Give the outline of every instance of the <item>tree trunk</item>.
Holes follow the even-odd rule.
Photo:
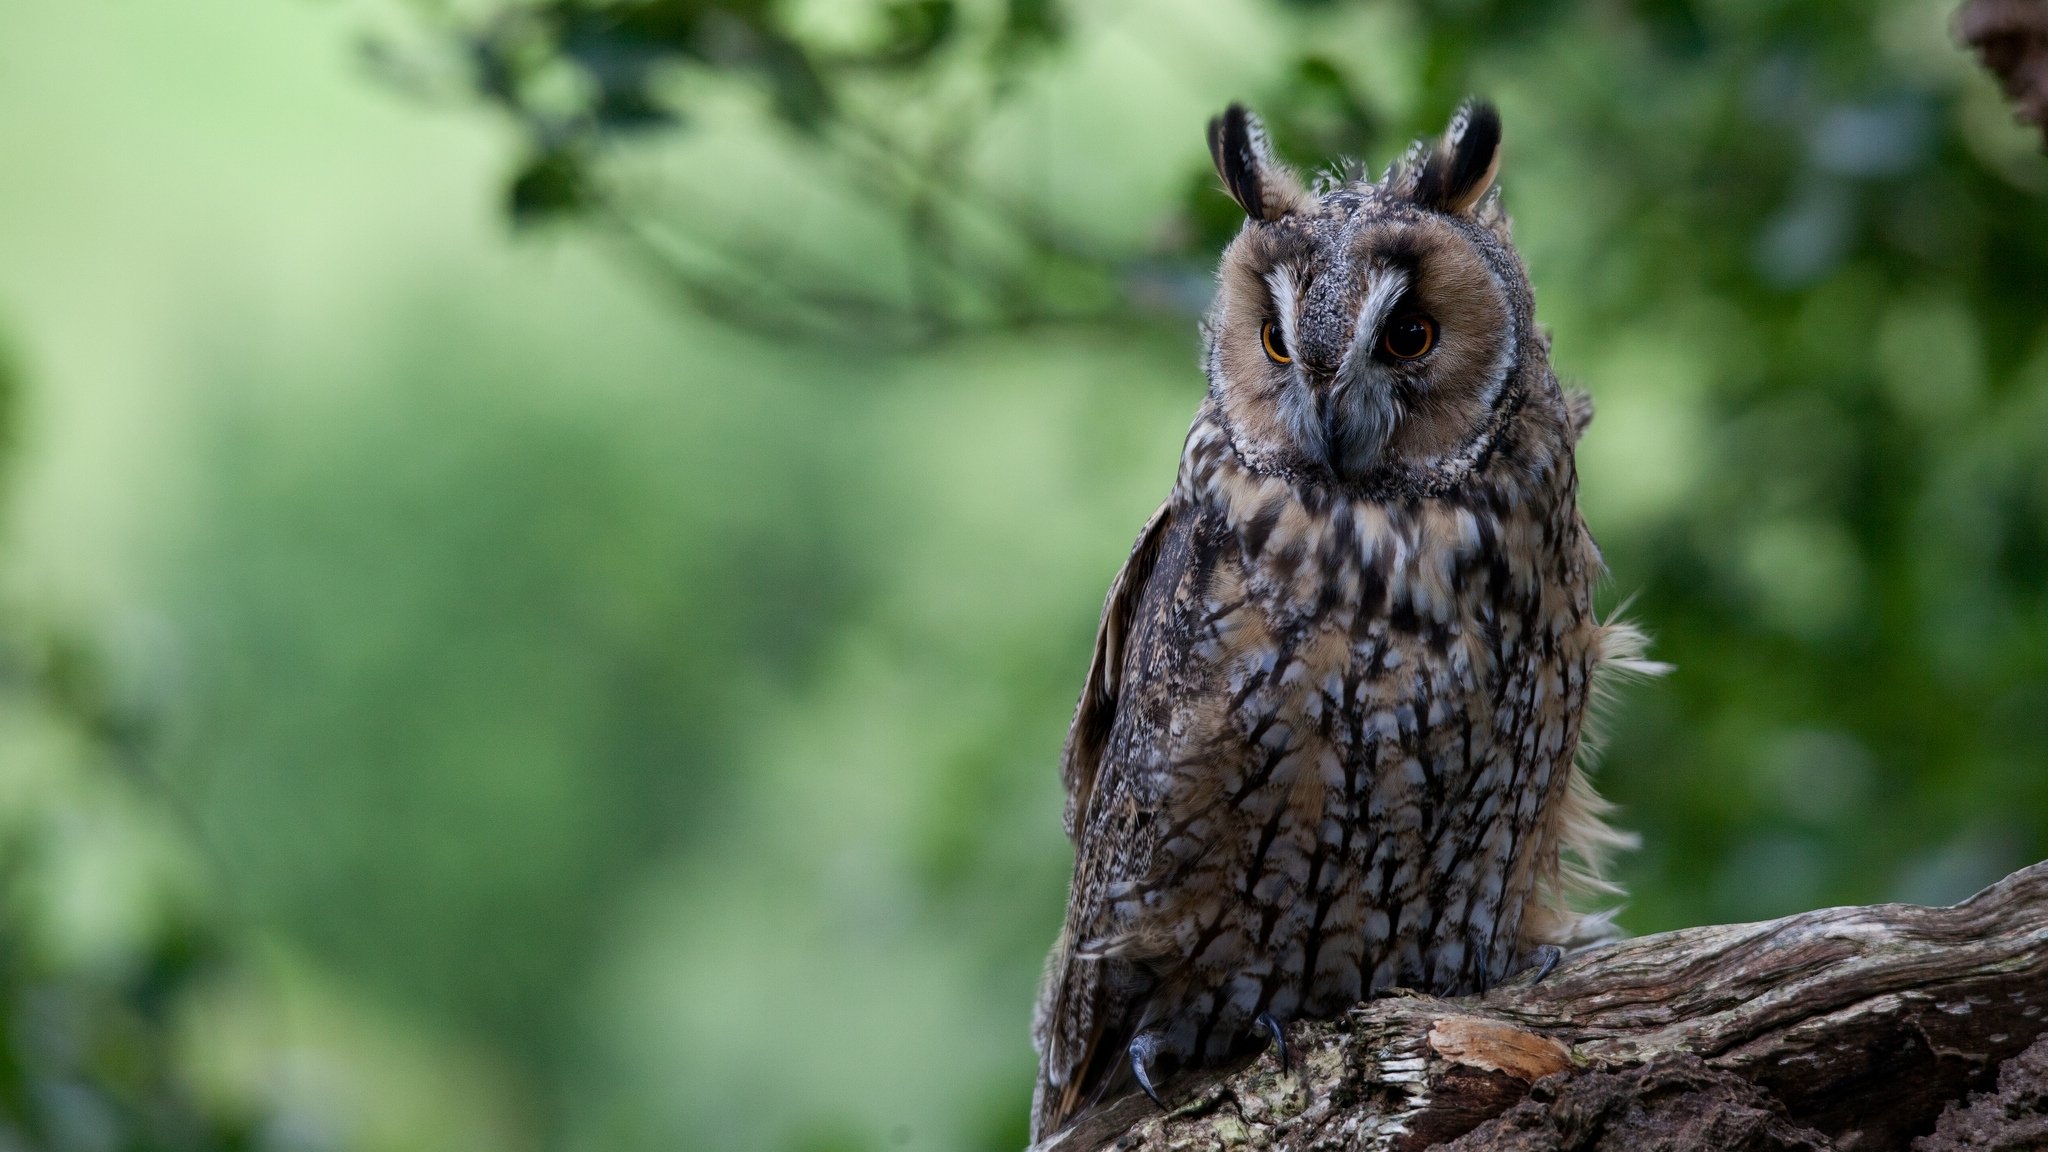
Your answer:
[[[1282,1072],[1272,1050],[1234,1068],[1191,1074],[1169,1087],[1167,1114],[1139,1095],[1110,1103],[1033,1152],[1247,1149],[1512,1152],[1741,1152],[1782,1149],[2048,1150],[2048,862],[2024,869],[1954,908],[1884,905],[1822,910],[1765,923],[1694,928],[1614,944],[1570,959],[1539,985],[1520,978],[1480,996],[1451,1000],[1402,993],[1362,1005],[1331,1021],[1290,1026],[1291,1070]]]

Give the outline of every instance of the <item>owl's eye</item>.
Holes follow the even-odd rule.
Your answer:
[[[1388,322],[1383,333],[1381,345],[1387,355],[1399,361],[1414,361],[1426,355],[1434,346],[1437,336],[1437,326],[1431,318],[1421,313],[1410,313],[1395,318]]]
[[[1274,321],[1268,320],[1262,325],[1261,338],[1265,353],[1273,362],[1284,365],[1293,362],[1286,345],[1282,332]]]

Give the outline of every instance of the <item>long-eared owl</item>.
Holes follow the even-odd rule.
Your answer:
[[[1033,1029],[1041,1063],[1032,1133],[1042,1139],[1101,1101],[1281,1037],[1288,1019],[1328,1016],[1395,986],[1452,995],[1482,990],[1547,955],[1608,932],[1606,919],[1572,912],[1572,890],[1598,887],[1602,853],[1621,842],[1577,760],[1595,673],[1603,665],[1644,669],[1637,633],[1596,619],[1592,593],[1604,565],[1577,508],[1574,444],[1591,419],[1589,402],[1560,388],[1494,185],[1502,127],[1491,105],[1464,107],[1439,141],[1418,144],[1377,183],[1347,172],[1308,186],[1276,159],[1257,119],[1236,105],[1209,125],[1215,167],[1248,219],[1222,256],[1216,300],[1204,326],[1207,393],[1191,426],[1172,493],[1146,526],[1111,589],[1063,760],[1067,829],[1078,847],[1065,924],[1050,958]]]

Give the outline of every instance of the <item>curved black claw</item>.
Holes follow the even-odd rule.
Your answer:
[[[1282,1024],[1269,1012],[1260,1014],[1254,1023],[1269,1034],[1275,1048],[1277,1061],[1283,1073],[1290,1072],[1289,1054]]]
[[[1533,956],[1536,970],[1531,980],[1532,985],[1543,981],[1558,965],[1564,957],[1563,950],[1555,944],[1543,944],[1534,949]]]
[[[1148,1065],[1155,1053],[1158,1041],[1155,1035],[1141,1034],[1133,1039],[1127,1049],[1134,1078],[1139,1086],[1155,1105],[1167,1112],[1167,1107],[1151,1080]]]

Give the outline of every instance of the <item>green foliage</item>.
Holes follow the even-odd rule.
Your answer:
[[[1207,168],[1202,123],[1232,97],[1252,101],[1296,161],[1383,164],[1475,90],[1501,104],[1507,131],[1502,183],[1560,367],[1600,408],[1581,455],[1585,509],[1629,608],[1678,671],[1616,700],[1600,777],[1646,845],[1621,865],[1632,929],[1773,915],[1829,901],[1946,900],[2048,851],[2048,272],[2048,166],[1945,32],[1945,1],[1726,0],[1058,5],[1043,1],[808,4],[476,0],[385,21],[374,61],[418,90],[482,104],[514,134],[394,148],[395,122],[475,125],[409,105],[351,136],[313,96],[225,79],[298,43],[281,30],[158,45],[141,33],[84,99],[61,70],[0,100],[67,109],[76,126],[22,143],[20,193],[0,189],[0,293],[29,371],[20,445],[19,587],[54,588],[110,569],[116,590],[18,599],[0,714],[1,1118],[30,1147],[1015,1149],[1029,1091],[1028,1006],[1068,868],[1054,765],[1105,583],[1167,483],[1199,386],[1193,339],[1215,253],[1241,220]],[[0,13],[0,40],[99,59],[101,24]],[[148,198],[108,185],[105,139],[148,141]],[[214,173],[281,172],[262,192],[216,207]],[[122,544],[73,562],[54,554],[95,532]]]
[[[224,1152],[251,1147],[255,1117],[230,1102],[207,1099],[187,1077],[177,1051],[179,1018],[219,977],[229,958],[216,909],[192,881],[193,861],[175,825],[177,808],[146,778],[144,719],[112,689],[102,664],[75,636],[36,636],[17,618],[0,633],[0,893],[0,1142],[10,1147],[105,1152]],[[0,427],[13,431],[15,376],[0,362]],[[0,443],[0,464],[12,464],[12,435]]]

